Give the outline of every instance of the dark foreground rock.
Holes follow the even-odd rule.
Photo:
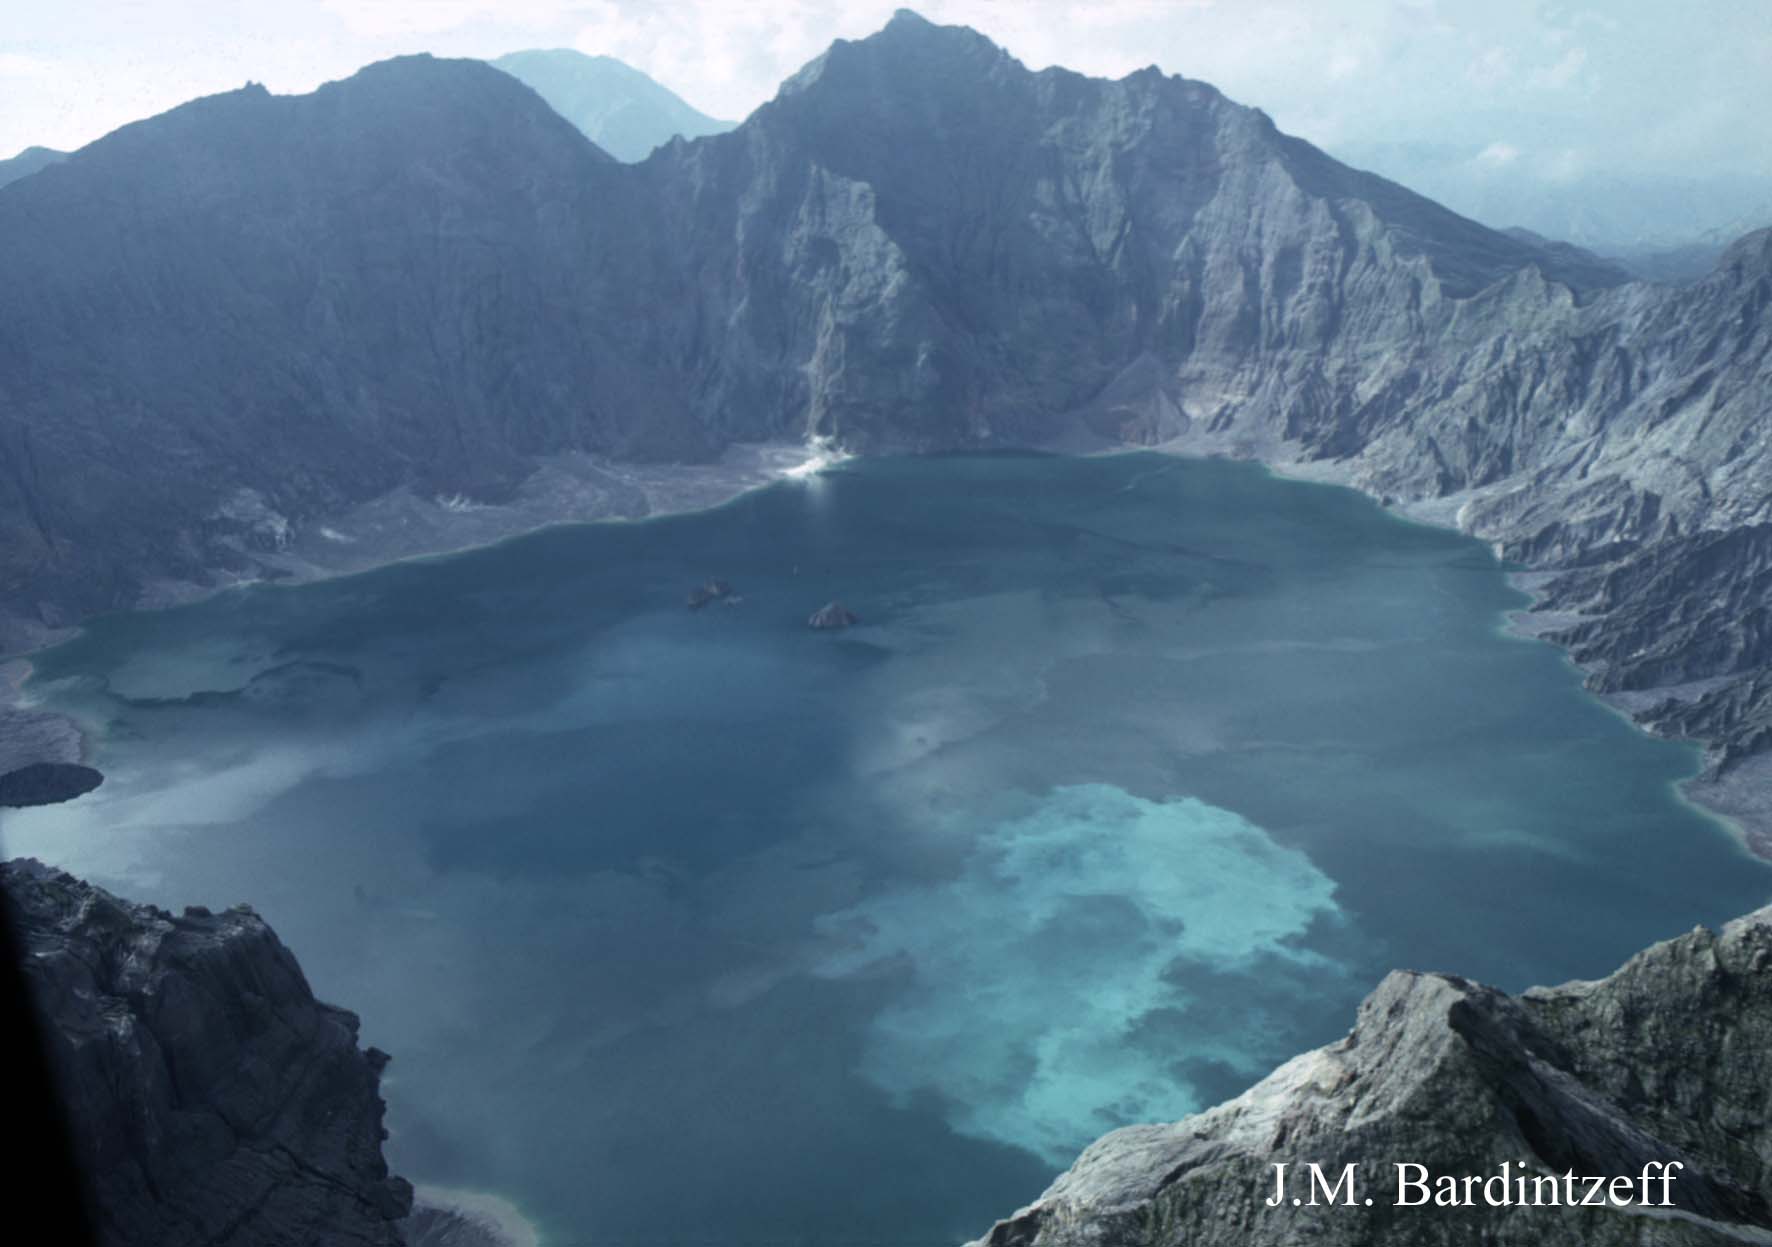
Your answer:
[[[188,908],[182,917],[125,901],[31,860],[0,864],[0,887],[19,931],[29,988],[47,1024],[47,1048],[68,1111],[77,1159],[87,1178],[99,1240],[108,1246],[198,1244],[208,1247],[398,1247],[397,1221],[410,1207],[411,1188],[389,1174],[381,1153],[383,1105],[377,1086],[387,1055],[357,1046],[357,1016],[315,1000],[294,958],[257,914],[243,907],[220,914]]]
[[[79,764],[60,762],[35,762],[0,775],[0,807],[20,808],[65,802],[95,789],[104,781],[99,770]]]
[[[1517,998],[1449,975],[1392,973],[1361,1007],[1354,1030],[1340,1042],[1296,1058],[1236,1100],[1174,1124],[1129,1127],[1101,1138],[1034,1204],[995,1226],[981,1243],[994,1247],[1276,1246],[1290,1244],[1432,1247],[1441,1244],[1732,1244],[1772,1242],[1772,910],[1764,909],[1715,933],[1702,930],[1651,948],[1605,980],[1532,990]],[[1683,1163],[1671,1189],[1674,1206],[1486,1206],[1452,1208],[1395,1206],[1397,1163],[1423,1164],[1434,1175],[1579,1175],[1640,1175],[1646,1164]],[[1272,1165],[1317,1163],[1332,1184],[1348,1163],[1360,1164],[1354,1206],[1266,1207],[1275,1186]],[[1310,1191],[1299,1177],[1287,1197]]]
[[[808,618],[807,627],[816,630],[838,630],[847,628],[859,622],[859,617],[845,607],[839,602],[833,601],[818,609]]]

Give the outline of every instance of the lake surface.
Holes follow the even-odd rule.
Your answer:
[[[88,798],[7,821],[5,849],[48,859],[139,901],[257,907],[298,955],[318,994],[361,1012],[365,1041],[389,1050],[390,1159],[414,1181],[495,1192],[519,1205],[553,1243],[953,1243],[1030,1200],[1083,1143],[1119,1123],[1175,1118],[1238,1091],[1294,1052],[1344,1034],[1356,1003],[1389,967],[1446,968],[1509,988],[1603,974],[1645,943],[1740,914],[1772,897],[1772,874],[1672,791],[1697,754],[1647,738],[1590,699],[1555,648],[1502,635],[1502,612],[1524,604],[1480,543],[1396,520],[1353,492],[1274,479],[1256,467],[1138,455],[1088,459],[986,456],[856,462],[695,515],[554,530],[479,551],[296,588],[255,587],[168,612],[108,618],[38,661],[33,694],[87,723],[108,782]],[[863,617],[849,632],[812,633],[805,616],[835,598]],[[743,601],[685,610],[687,590],[712,575],[732,581]]]

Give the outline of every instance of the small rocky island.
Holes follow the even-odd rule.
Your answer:
[[[832,601],[814,612],[807,620],[807,626],[814,630],[838,630],[847,628],[859,623],[859,617],[845,607],[841,602]]]
[[[715,601],[722,601],[730,605],[738,601],[731,584],[722,579],[710,579],[689,591],[686,601],[687,608],[693,611],[698,610]]]
[[[35,762],[0,775],[0,808],[21,808],[59,803],[71,800],[95,789],[103,782],[103,774],[94,768],[69,762]]]

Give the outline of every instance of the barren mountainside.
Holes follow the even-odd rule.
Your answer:
[[[253,573],[257,554],[357,503],[399,487],[497,501],[548,455],[571,449],[619,459],[708,460],[731,442],[824,435],[860,451],[1157,444],[1297,465],[1465,528],[1542,572],[1547,624],[1609,690],[1635,692],[1652,724],[1707,740],[1720,767],[1763,750],[1772,720],[1765,533],[1772,522],[1772,467],[1767,460],[1772,232],[1740,239],[1708,278],[1680,289],[1632,283],[1584,253],[1486,229],[1382,179],[1343,166],[1205,84],[1145,69],[1117,82],[1025,68],[979,34],[901,13],[875,37],[836,44],[733,132],[667,145],[638,166],[615,163],[515,80],[481,63],[407,57],[297,98],[246,88],[127,127],[0,194],[0,596],[14,638],[140,599],[157,585]]]

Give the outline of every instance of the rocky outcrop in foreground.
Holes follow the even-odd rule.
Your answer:
[[[1772,908],[1713,932],[1701,930],[1649,949],[1605,980],[1528,991],[1519,998],[1449,975],[1393,972],[1365,1002],[1347,1039],[1292,1060],[1238,1099],[1177,1123],[1124,1128],[1097,1141],[1037,1202],[996,1225],[980,1243],[992,1247],[1147,1247],[1189,1244],[1241,1247],[1293,1244],[1431,1247],[1437,1244],[1737,1244],[1772,1240]],[[1504,1168],[1516,1179],[1630,1175],[1632,1204],[1551,1207],[1546,1186],[1525,1188],[1540,1204],[1490,1207],[1480,1186]],[[1431,1175],[1476,1176],[1475,1207],[1397,1206],[1399,1163],[1422,1165]],[[1354,1204],[1292,1207],[1291,1196],[1309,1196],[1312,1161],[1333,1186],[1349,1163],[1359,1164]],[[1668,1208],[1659,1181],[1641,1184],[1642,1172],[1679,1162]],[[1280,1162],[1294,1175],[1281,1206],[1268,1208]]]
[[[108,1247],[194,1243],[210,1247],[399,1247],[398,1221],[411,1205],[411,1187],[389,1174],[381,1153],[383,1109],[377,1085],[387,1055],[359,1048],[357,1016],[315,1000],[293,956],[258,916],[242,906],[217,915],[194,907],[179,917],[152,906],[131,904],[36,861],[0,864],[0,889],[17,924],[29,988],[45,1020],[49,1055],[68,1113],[77,1161],[87,1178],[99,1240]]]

